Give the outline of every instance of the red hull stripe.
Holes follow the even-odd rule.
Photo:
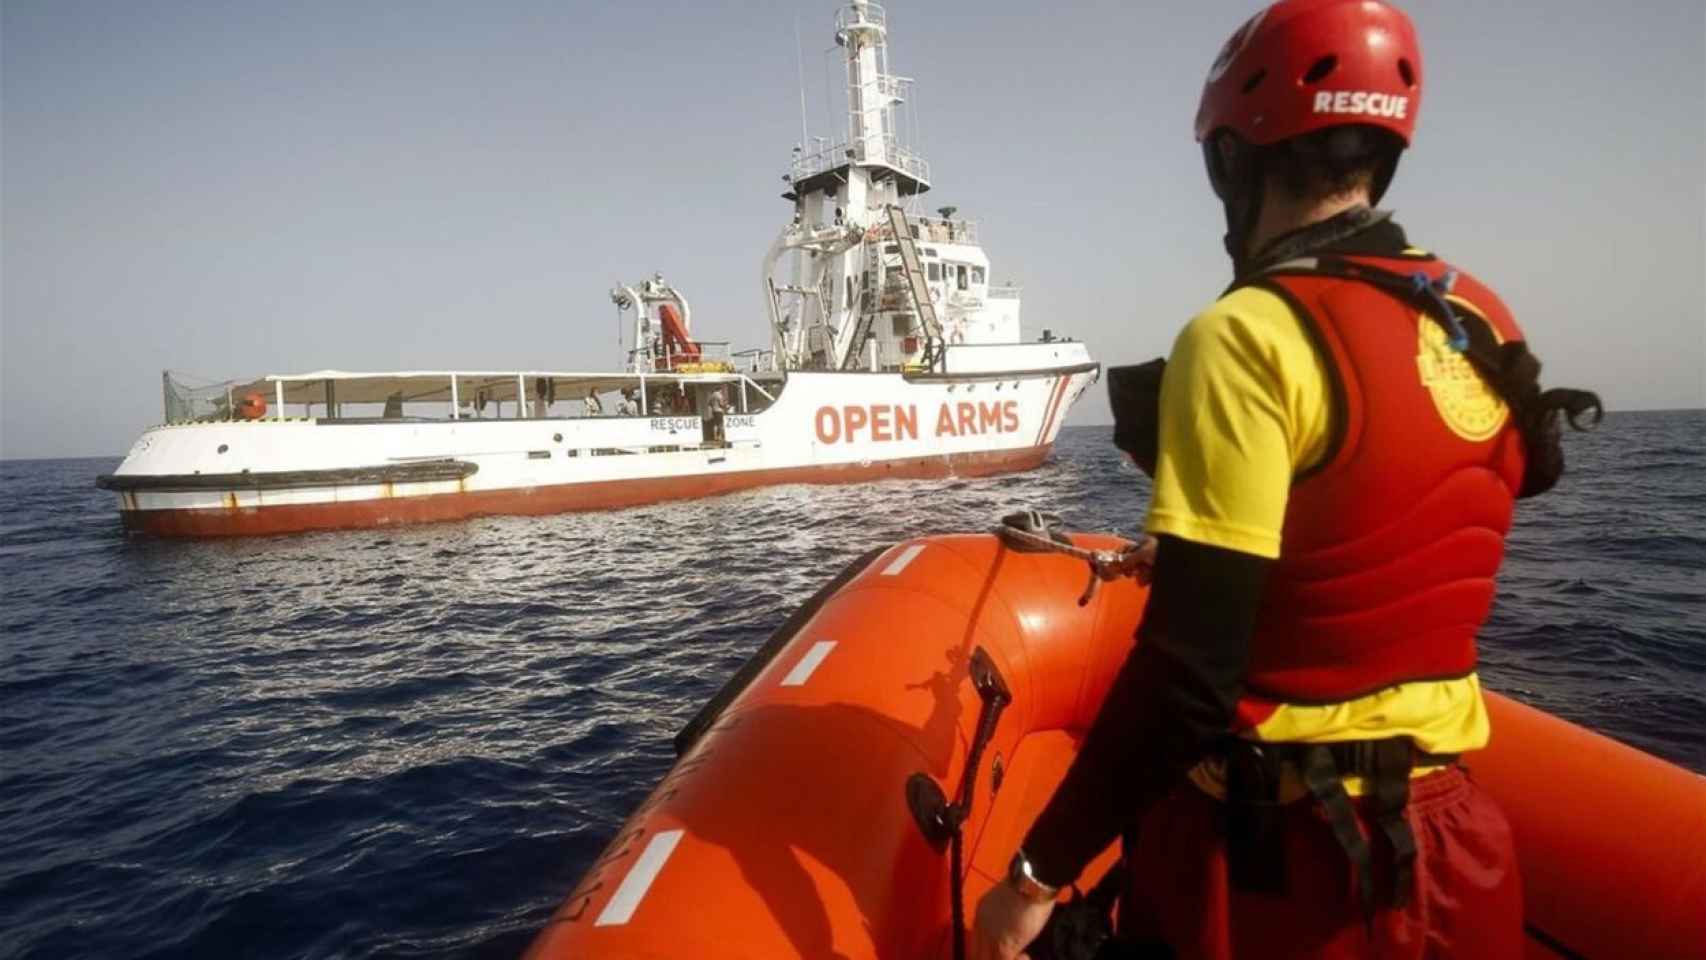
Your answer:
[[[1051,393],[1050,401],[1046,409],[1045,418],[1041,430],[1034,441],[1038,445],[1042,445],[1054,420],[1057,411],[1066,388],[1072,378],[1068,376],[1062,376]]]
[[[1031,469],[1045,460],[1049,448],[1040,446],[1011,450],[847,464],[782,468],[704,475],[591,482],[523,488],[336,502],[240,507],[122,511],[127,528],[160,536],[193,537],[260,535],[445,521],[492,515],[538,515],[629,507],[657,502],[712,496],[762,486],[792,483],[835,484],[893,478],[912,479],[985,475]]]

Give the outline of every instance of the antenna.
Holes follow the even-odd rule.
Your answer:
[[[923,149],[921,127],[919,96],[915,87],[911,91],[911,101],[907,106],[913,129],[912,131],[911,148],[921,153]]]
[[[838,47],[832,46],[823,52],[826,82],[824,87],[825,97],[826,125],[833,133],[836,129],[832,100],[834,87],[832,58],[838,54]]]
[[[794,29],[796,45],[796,56],[797,78],[801,115],[802,131],[801,143],[802,147],[810,141],[807,127],[807,118],[806,97],[803,76],[803,56],[801,44],[798,12],[796,12],[794,23]]]

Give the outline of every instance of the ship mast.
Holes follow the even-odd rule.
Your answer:
[[[857,345],[854,333],[866,288],[858,279],[863,275],[866,240],[874,240],[886,222],[889,205],[902,205],[930,188],[928,163],[906,143],[896,115],[914,81],[889,72],[887,60],[888,23],[883,7],[867,0],[854,0],[837,12],[835,42],[844,52],[848,117],[845,136],[809,152],[805,143],[795,149],[783,197],[795,203],[794,217],[765,257],[762,274],[772,327],[772,344],[778,368],[840,368]],[[787,282],[776,282],[778,261],[792,253],[793,268]]]

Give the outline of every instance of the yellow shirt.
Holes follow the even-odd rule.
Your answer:
[[[1295,475],[1323,461],[1330,439],[1334,413],[1325,362],[1302,323],[1281,298],[1265,289],[1245,287],[1232,291],[1193,319],[1178,337],[1164,373],[1160,406],[1159,450],[1146,531],[1268,558],[1278,558],[1287,500]],[[1328,742],[1408,735],[1425,751],[1454,754],[1484,747],[1490,728],[1476,675],[1458,679],[1401,684],[1352,701],[1328,705],[1283,705],[1253,731],[1266,741]]]

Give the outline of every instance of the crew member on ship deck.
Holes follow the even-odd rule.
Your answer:
[[[1146,405],[1159,411],[1151,439],[1117,408],[1116,439],[1155,477],[1146,530],[1157,539],[1152,591],[1138,640],[1065,778],[975,915],[976,957],[1014,958],[1041,932],[1060,891],[1118,836],[1127,838],[1122,934],[1166,942],[1183,957],[1520,956],[1523,909],[1510,828],[1455,759],[1486,744],[1490,729],[1477,678],[1475,636],[1489,610],[1515,498],[1546,491],[1562,472],[1557,413],[1598,413],[1598,399],[1582,391],[1539,391],[1538,366],[1509,312],[1490,290],[1410,243],[1378,203],[1414,130],[1424,72],[1409,18],[1379,0],[1282,0],[1251,19],[1225,44],[1206,81],[1196,125],[1211,183],[1225,208],[1234,286],[1184,328]],[[1109,371],[1110,396],[1120,405],[1148,366]]]
[[[706,403],[707,415],[704,426],[704,438],[707,442],[721,445],[726,442],[725,422],[727,410],[726,388],[722,385],[717,385],[710,390]]]

